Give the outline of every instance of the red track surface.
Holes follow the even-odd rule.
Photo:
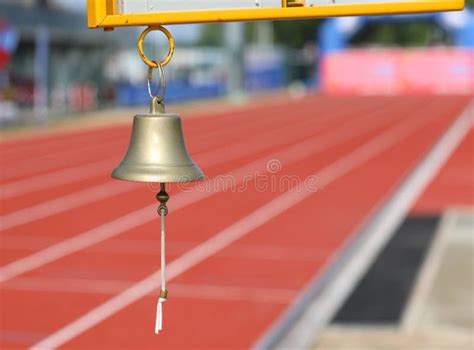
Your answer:
[[[315,274],[319,273],[347,240],[416,165],[468,104],[468,98],[454,97],[335,98],[311,96],[302,100],[286,101],[183,121],[189,148],[210,179],[222,174],[230,174],[237,180],[247,176],[245,189],[240,185],[223,188],[210,180],[207,191],[180,192],[172,188],[168,221],[168,258],[171,262],[238,221],[264,220],[237,240],[179,274],[169,282],[169,300],[165,305],[164,331],[158,337],[152,333],[157,290],[66,341],[64,346],[69,349],[166,348],[204,349],[249,348],[284,311]],[[0,236],[2,241],[1,272],[9,271],[11,277],[2,283],[1,299],[2,315],[0,335],[3,349],[24,348],[36,343],[159,269],[159,226],[153,209],[154,195],[149,187],[110,180],[109,172],[121,158],[128,142],[129,127],[121,126],[7,142],[0,145],[1,164],[0,187],[2,195]],[[269,220],[254,215],[259,209],[283,195],[288,189],[288,181],[303,181],[315,173],[317,187],[301,188],[307,195],[288,205],[282,213]],[[349,157],[357,157],[358,148],[371,141],[370,151],[382,144],[395,129],[406,133],[383,149],[377,150],[366,160],[344,169],[334,166]],[[450,171],[451,167],[462,166],[472,155],[472,131],[436,181],[442,182],[459,175],[460,170]],[[446,194],[432,189],[418,203],[416,210],[437,210]],[[107,229],[110,234],[101,241],[78,249],[70,239],[92,232],[88,237],[98,237]],[[65,241],[73,250],[46,261],[42,250]],[[473,204],[472,197],[459,187],[451,204]],[[277,172],[267,173],[267,162],[275,159],[282,166]],[[134,216],[135,224],[128,223],[129,214]],[[467,182],[472,195],[472,177]],[[29,259],[35,253],[44,258]],[[21,265],[22,271],[9,268]],[[341,173],[332,179],[334,171]],[[271,184],[282,184],[280,189]]]
[[[416,214],[439,214],[451,207],[474,207],[474,130],[471,130],[465,138],[444,167],[419,199],[413,208],[412,212]]]

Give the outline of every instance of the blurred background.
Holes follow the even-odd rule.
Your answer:
[[[178,54],[167,69],[168,83],[167,102],[178,102],[229,96],[235,97],[291,87],[295,91],[313,90],[331,94],[393,95],[398,94],[470,94],[473,88],[472,75],[473,67],[469,52],[474,46],[472,9],[460,12],[407,16],[377,17],[370,18],[358,17],[316,20],[172,26],[171,30],[177,42]],[[86,1],[58,0],[2,0],[0,7],[0,124],[5,125],[12,123],[39,122],[49,118],[69,116],[75,113],[118,106],[145,105],[148,98],[145,88],[146,69],[136,54],[136,40],[140,29],[121,29],[111,33],[86,29]],[[164,39],[155,34],[146,41],[148,54],[154,57],[161,57],[167,50]]]
[[[174,57],[166,69],[167,85],[166,102],[182,114],[188,150],[207,176],[206,191],[171,189],[167,256],[172,263],[184,258],[186,263],[171,268],[170,298],[165,307],[165,331],[157,337],[153,333],[159,270],[159,238],[154,196],[158,186],[114,181],[109,176],[127,149],[133,115],[147,110],[149,101],[146,83],[147,69],[137,53],[136,43],[142,28],[119,28],[109,32],[87,29],[86,0],[0,0],[0,349],[14,349],[53,344],[70,349],[247,349],[258,349],[397,350],[474,349],[474,132],[472,128],[474,83],[474,1],[467,0],[464,11],[417,15],[338,18],[311,20],[167,26],[177,42]],[[258,188],[259,176],[286,184],[317,176],[315,193]],[[188,255],[219,235],[226,243],[228,230],[242,236],[211,256],[190,264]],[[385,225],[386,240],[363,257],[368,265],[358,270],[357,253],[376,224]],[[155,32],[146,37],[147,56],[161,59],[169,51],[164,36]],[[421,167],[425,183],[406,185]],[[401,201],[404,207],[397,215],[384,210]],[[226,183],[228,179],[246,184],[245,193]],[[327,289],[340,275],[345,278],[335,289]],[[348,265],[359,273],[342,274]],[[221,175],[226,185],[215,185]]]

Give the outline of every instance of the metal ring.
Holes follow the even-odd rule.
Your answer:
[[[168,207],[167,209],[166,205],[160,205],[157,210],[157,211],[160,216],[166,216],[168,213]]]
[[[167,65],[170,61],[173,55],[174,51],[174,40],[170,32],[165,28],[161,26],[157,26],[153,27],[149,27],[144,30],[141,34],[138,40],[138,51],[143,61],[147,65],[152,68],[158,68],[160,64],[162,66]],[[143,49],[143,45],[146,35],[150,32],[156,30],[160,31],[165,34],[168,40],[169,44],[169,50],[167,55],[165,59],[158,64],[157,62],[149,59],[146,56]]]
[[[159,78],[157,86],[154,92],[154,94],[152,90],[153,67],[150,66],[148,70],[147,79],[147,84],[149,96],[153,99],[154,97],[158,97],[159,98],[164,99],[165,94],[166,90],[166,79],[163,67],[160,62],[159,64],[155,62],[157,65],[158,70],[159,74]],[[160,96],[159,92],[161,88],[161,94]]]

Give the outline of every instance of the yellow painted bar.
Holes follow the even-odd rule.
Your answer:
[[[92,28],[97,27],[99,27],[101,23],[105,18],[107,14],[106,15],[105,7],[103,1],[97,0],[87,0],[87,8],[88,26]]]
[[[106,0],[106,11],[107,15],[112,15],[116,13],[116,0]]]
[[[332,5],[309,7],[289,7],[273,9],[224,10],[218,11],[199,11],[177,12],[112,15],[106,13],[103,17],[101,17],[105,11],[98,11],[89,13],[89,24],[90,28],[99,27],[142,26],[199,23],[245,21],[302,19],[347,16],[380,15],[388,15],[462,10],[464,6],[464,0],[423,0],[421,1],[399,2],[376,4]],[[103,0],[89,0],[88,5],[100,3],[104,4]],[[90,19],[92,15],[94,20]]]
[[[88,22],[88,26],[92,28],[96,27],[100,27],[100,25],[104,20],[108,16],[114,15],[116,12],[116,0],[87,0],[87,8]]]

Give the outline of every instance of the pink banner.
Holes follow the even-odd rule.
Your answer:
[[[399,49],[383,49],[351,50],[326,55],[322,63],[321,76],[321,85],[324,92],[336,94],[381,95],[410,94],[474,94],[474,51],[451,48],[434,48],[432,49],[415,49],[411,50]]]

